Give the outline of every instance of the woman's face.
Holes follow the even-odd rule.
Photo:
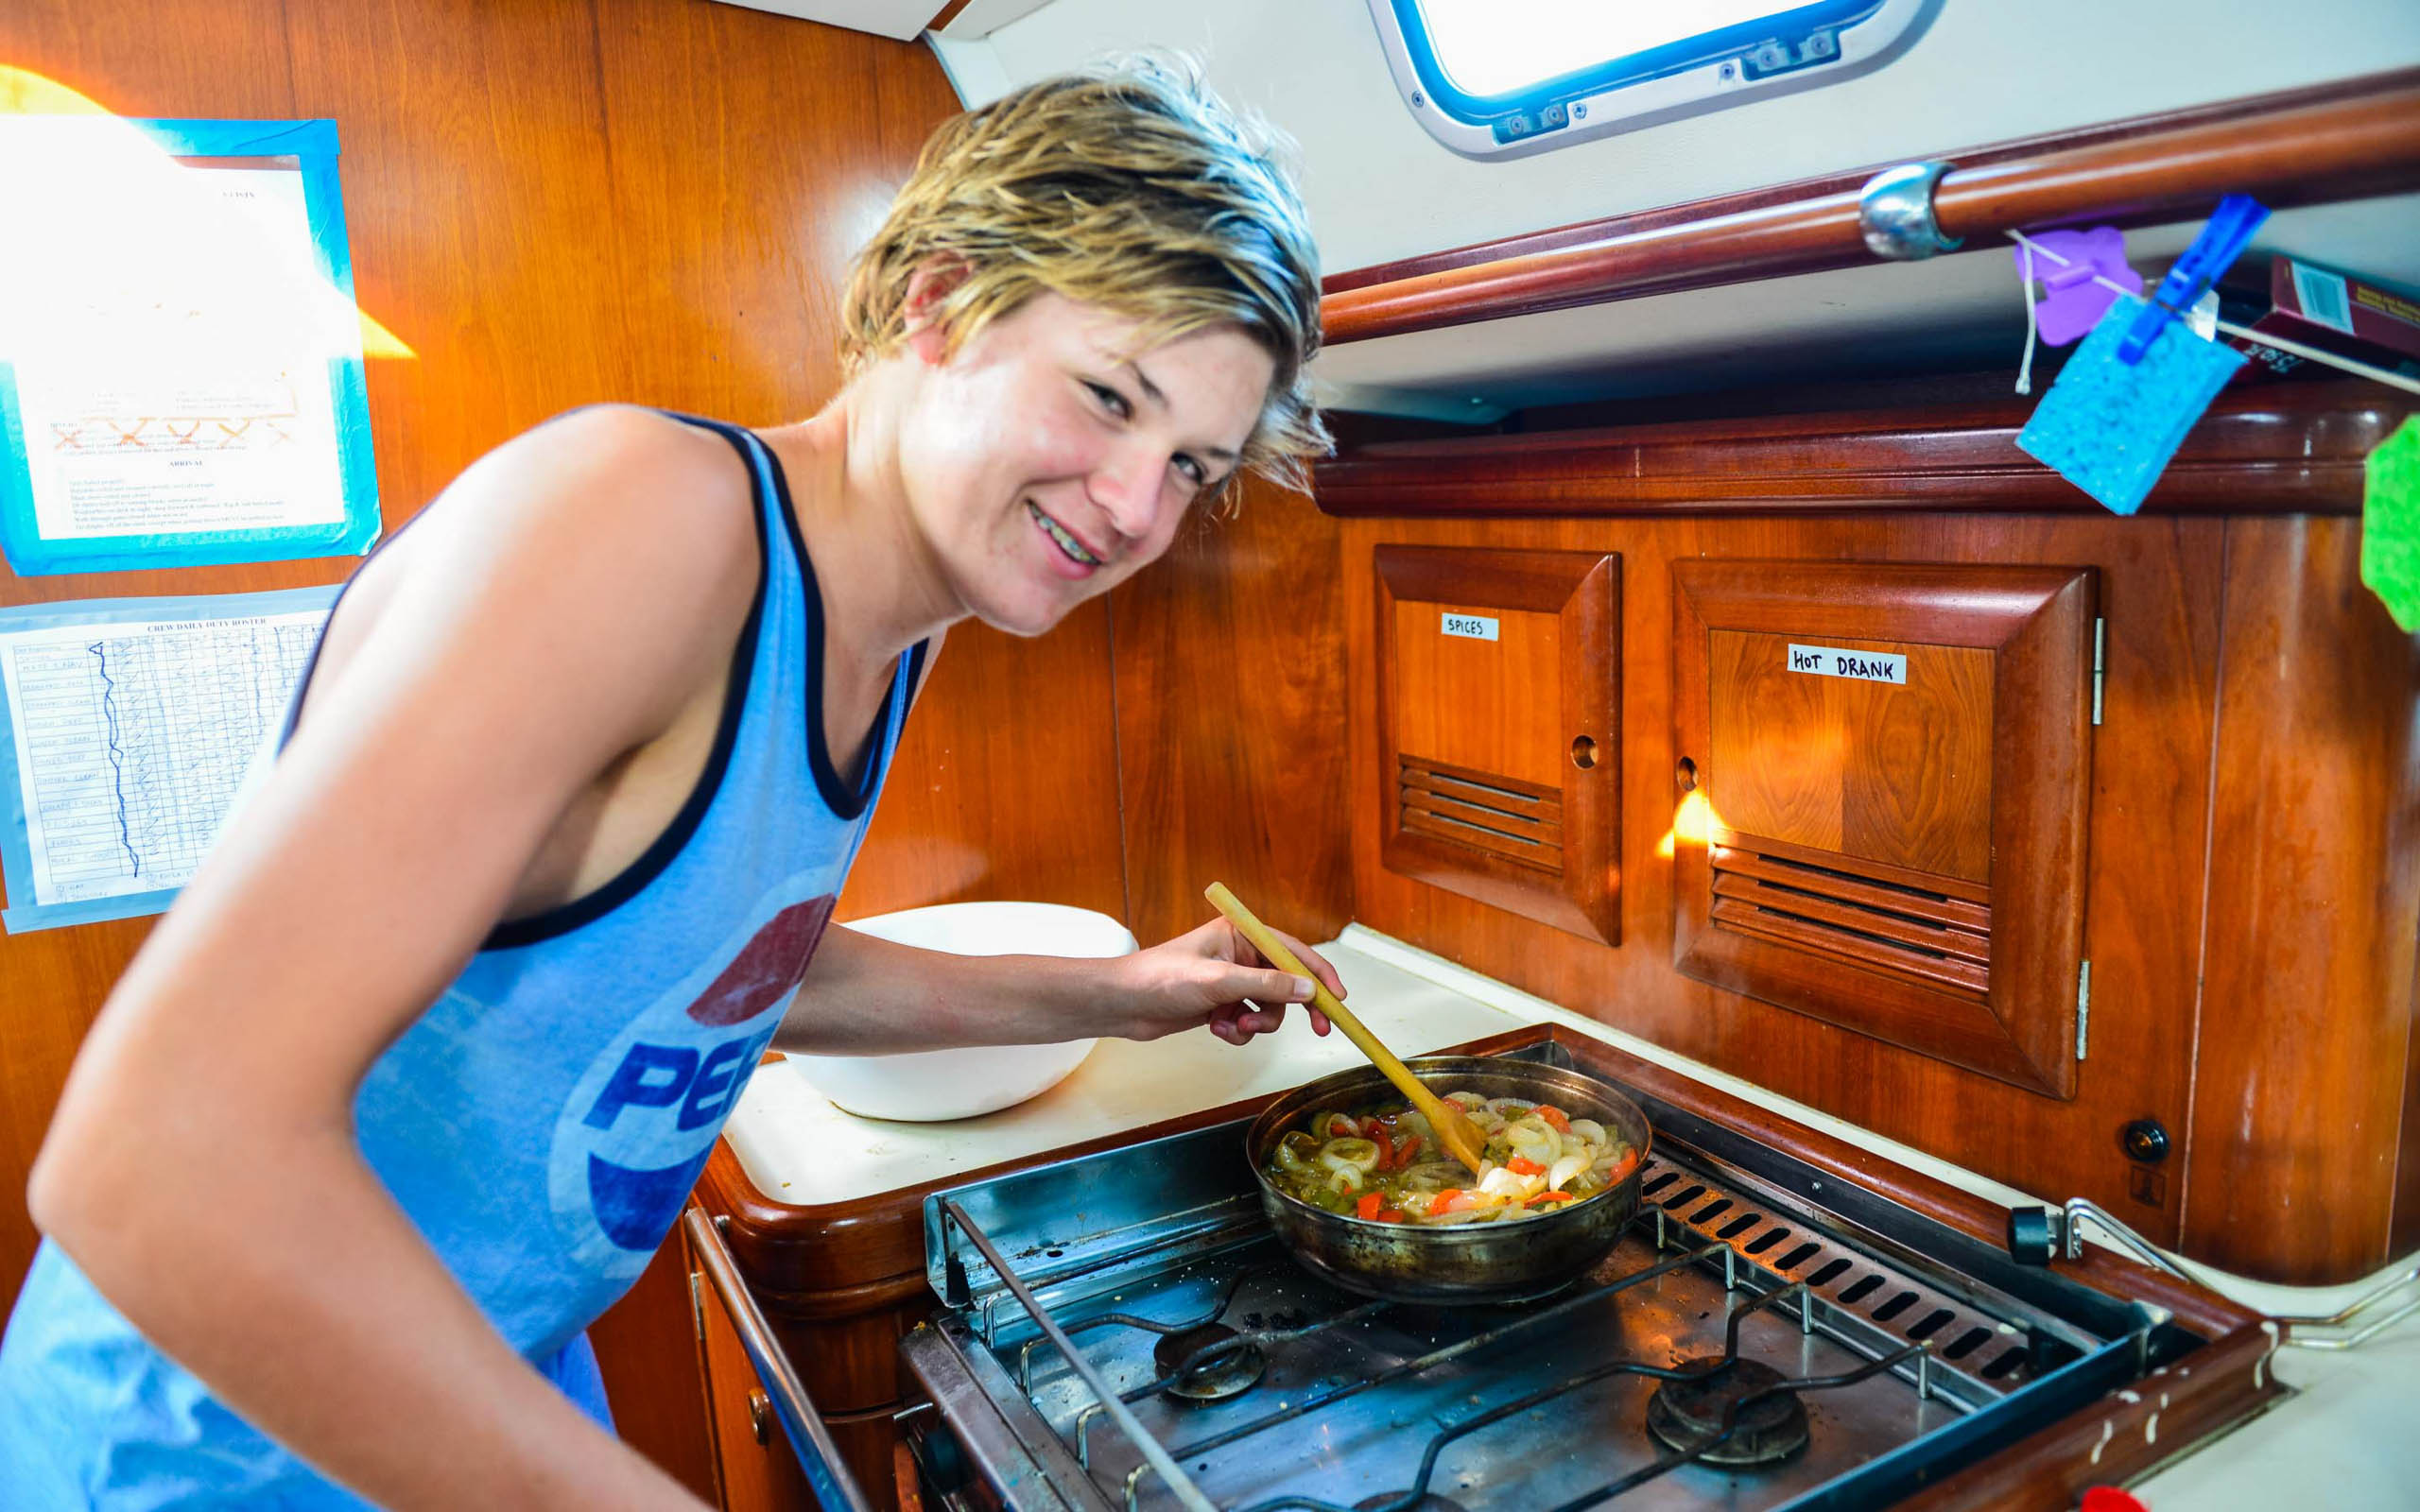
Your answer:
[[[1237,327],[1212,328],[1140,352],[1134,326],[1102,310],[1046,292],[993,323],[943,363],[936,333],[911,335],[908,354],[921,378],[901,432],[901,467],[909,508],[964,609],[991,626],[1022,636],[1046,632],[1083,600],[1105,592],[1163,554],[1196,498],[1227,478],[1261,410],[1275,370],[1270,355]]]

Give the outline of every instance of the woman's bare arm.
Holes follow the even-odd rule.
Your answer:
[[[719,689],[758,567],[745,479],[717,438],[634,410],[593,410],[562,419],[511,443],[464,473],[409,541],[414,558],[312,693],[307,715],[267,782],[211,854],[117,985],[76,1062],[29,1187],[33,1215],[126,1316],[237,1412],[336,1480],[391,1507],[694,1505],[677,1486],[596,1428],[495,1333],[361,1160],[350,1117],[358,1084],[373,1060],[445,988],[501,914],[560,814],[619,757],[661,734],[703,690]]]
[[[1236,1044],[1281,1026],[1287,1004],[1310,1000],[1308,983],[1272,968],[1221,918],[1153,948],[1108,960],[1017,955],[964,956],[909,947],[835,925],[824,934],[796,1000],[773,1040],[775,1048],[820,1054],[875,1054],[964,1045],[1046,1043],[1100,1036],[1150,1040],[1205,1024],[1220,1038]],[[1305,944],[1281,934],[1288,947],[1340,998],[1344,989],[1331,964]],[[1327,1032],[1325,1017],[1309,1009],[1315,1032]]]

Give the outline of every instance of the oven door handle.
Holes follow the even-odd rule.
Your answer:
[[[683,1218],[692,1246],[744,1349],[820,1503],[828,1512],[872,1512],[872,1507],[848,1469],[825,1424],[755,1301],[743,1283],[720,1228],[721,1219],[709,1220],[702,1209],[692,1204]]]

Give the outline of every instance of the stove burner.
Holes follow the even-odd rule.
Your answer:
[[[1754,1360],[1707,1356],[1682,1362],[1675,1367],[1689,1374],[1690,1380],[1667,1382],[1649,1401],[1646,1421],[1651,1435],[1669,1448],[1685,1452],[1721,1433],[1724,1413],[1731,1403],[1754,1396],[1787,1381],[1780,1372]],[[1794,1393],[1784,1391],[1765,1396],[1740,1408],[1731,1438],[1704,1452],[1702,1462],[1728,1466],[1762,1465],[1783,1459],[1800,1451],[1809,1440],[1808,1415]]]
[[[1466,1512],[1460,1503],[1430,1491],[1401,1512]],[[1409,1492],[1392,1491],[1374,1496],[1356,1504],[1354,1512],[1378,1512],[1382,1509],[1394,1507]]]
[[[1185,1362],[1238,1336],[1236,1330],[1215,1322],[1164,1337],[1154,1351],[1154,1364],[1162,1376],[1177,1378],[1166,1389],[1168,1395],[1186,1401],[1212,1402],[1239,1395],[1259,1381],[1267,1368],[1266,1353],[1256,1345],[1248,1343],[1236,1348],[1216,1350],[1188,1369]]]

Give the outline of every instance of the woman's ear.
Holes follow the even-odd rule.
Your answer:
[[[929,366],[939,366],[947,357],[949,342],[942,309],[948,296],[966,279],[966,266],[956,258],[941,257],[928,260],[912,270],[902,310],[905,346]]]

